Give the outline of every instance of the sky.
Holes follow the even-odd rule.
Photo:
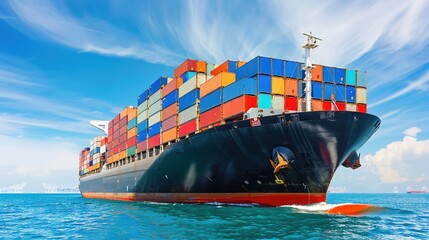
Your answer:
[[[368,112],[382,118],[381,129],[360,149],[362,167],[356,170],[339,167],[331,185],[335,187],[346,187],[349,192],[391,192],[395,186],[403,193],[409,185],[413,188],[429,187],[429,21],[427,17],[429,1],[422,0],[410,1],[265,1],[167,1],[113,1],[66,1],[62,0],[52,1],[39,0],[0,1],[0,188],[26,182],[25,191],[43,191],[42,184],[78,185],[78,154],[100,131],[88,125],[90,120],[111,120],[124,106],[137,106],[137,96],[160,76],[172,76],[174,68],[187,58],[198,59],[219,64],[228,59],[247,61],[258,55],[298,61],[302,61],[303,32],[312,32],[323,39],[313,54],[313,63],[367,71]]]

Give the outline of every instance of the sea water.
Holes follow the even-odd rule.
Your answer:
[[[327,203],[308,206],[289,206],[272,208],[243,205],[195,204],[164,204],[125,202],[82,198],[79,194],[0,194],[0,239],[32,238],[49,239],[53,238],[80,239],[429,239],[429,194],[328,194]],[[377,211],[358,216],[330,215],[323,210],[345,203],[365,203],[377,206]]]

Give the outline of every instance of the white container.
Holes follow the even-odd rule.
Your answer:
[[[138,114],[139,114],[144,111],[147,110],[147,102],[148,104],[147,100],[145,101],[141,104],[139,105],[137,109],[138,109]]]
[[[356,103],[359,103],[366,104],[366,88],[358,88],[360,87],[356,88]]]
[[[162,102],[163,101],[159,100],[157,102],[150,106],[148,110],[148,114],[149,118],[156,113],[161,111],[162,107]]]
[[[154,93],[154,94],[149,97],[148,101],[148,105],[149,107],[155,103],[160,100],[162,95],[161,94],[161,89],[159,89],[159,90]]]
[[[137,124],[138,124],[146,120],[147,120],[147,112],[146,110],[142,112],[143,113],[138,114],[137,119]]]
[[[107,152],[106,147],[106,145],[104,145],[100,147],[100,152],[101,154]]]
[[[352,103],[347,103],[346,106],[346,111],[356,111],[357,107],[356,108],[356,104]]]
[[[206,83],[207,78],[206,74],[202,73],[197,73],[196,75],[184,83],[179,87],[179,98],[182,97],[196,88],[199,88],[205,81]]]
[[[148,127],[150,127],[155,124],[161,121],[161,112],[159,112],[155,114],[150,117],[149,118],[148,123]]]
[[[168,77],[167,79],[167,83],[170,83],[173,79],[174,78]]]
[[[277,95],[273,95],[275,96],[272,96],[272,107],[273,109],[277,109],[284,110],[284,96]]]
[[[178,117],[179,118],[178,121],[179,125],[180,125],[189,121],[193,119],[197,118],[198,114],[197,113],[197,105],[195,104],[181,112],[179,112]]]

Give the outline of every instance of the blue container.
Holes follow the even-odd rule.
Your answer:
[[[199,89],[195,89],[185,95],[183,97],[179,98],[179,112],[180,112],[195,104],[196,102],[199,98]]]
[[[100,147],[96,147],[94,150],[94,154],[99,153],[100,153]]]
[[[181,75],[181,77],[183,81],[183,83],[184,83],[196,75],[196,72],[192,71],[188,71]]]
[[[338,101],[345,102],[346,98],[345,97],[345,86],[343,85],[335,85],[335,100]]]
[[[312,82],[312,93],[311,91],[312,98],[318,99],[322,99],[323,98],[322,89],[322,85],[323,87],[322,83],[318,82]]]
[[[127,129],[129,130],[132,129],[132,128],[137,126],[137,118],[134,118],[128,121]]]
[[[138,104],[136,105],[139,105],[143,103],[143,102],[147,100],[148,96],[148,90],[144,90],[146,91],[143,91],[142,95],[141,93],[137,100]]]
[[[298,63],[297,76],[298,79],[304,79],[305,75],[305,71],[303,70],[302,69],[304,65],[304,63]]]
[[[93,166],[93,161],[92,159],[89,163],[89,166]]]
[[[207,111],[213,108],[222,104],[222,89],[220,88],[203,97],[200,101],[200,113],[206,112]]]
[[[346,84],[352,86],[356,86],[356,71],[354,70],[348,70],[347,68],[346,73]]]
[[[357,86],[362,87],[366,87],[367,82],[366,81],[366,72],[362,71],[357,71]]]
[[[257,93],[257,82],[255,79],[250,78],[246,78],[239,80],[223,88],[223,102],[227,102],[233,99],[243,95],[256,95]]]
[[[334,72],[335,81],[337,84],[341,84],[345,85],[346,82],[345,77],[345,69],[337,68],[335,68],[335,74]]]
[[[149,126],[148,133],[148,138],[152,137],[160,133],[161,127],[161,122],[159,122],[155,124],[150,127]]]
[[[94,155],[93,149],[92,151],[91,149],[89,156],[90,154],[90,157]]]
[[[147,129],[148,124],[148,120],[147,119],[143,121],[137,125],[137,132],[139,133]]]
[[[285,74],[287,78],[292,78],[297,79],[299,77],[300,73],[298,72],[302,71],[298,68],[300,68],[300,64],[298,62],[290,61],[286,61],[286,70]],[[302,75],[302,73],[300,74]],[[300,77],[302,78],[302,76]]]
[[[228,72],[234,72],[237,68],[237,61],[228,61]]]
[[[326,100],[331,100],[331,95],[334,94],[334,85],[330,83],[324,83],[323,86],[324,87],[323,92],[324,92],[323,97],[324,95],[323,99]]]
[[[167,78],[165,77],[162,77],[158,78],[153,84],[149,86],[148,91],[149,96],[153,94],[160,89],[161,89],[162,86],[167,84]]]
[[[178,91],[177,89],[170,93],[162,99],[162,108],[164,109],[168,107],[174,103],[176,103],[178,100]]]
[[[269,94],[260,93],[259,95],[258,93],[258,108],[271,108],[272,96]]]
[[[284,60],[276,59],[272,59],[272,75],[274,76],[285,77],[285,62]]]
[[[272,83],[271,76],[265,75],[258,75],[257,80],[258,78],[258,92],[261,93],[271,93],[272,89]]]
[[[139,143],[145,141],[147,138],[147,130],[145,130],[143,131],[138,133],[137,136],[137,142]]]
[[[323,66],[323,81],[325,82],[334,83],[334,69],[333,67],[329,67]]]
[[[243,78],[250,78],[256,76],[256,75],[261,74],[271,75],[271,59],[266,57],[256,57],[245,64],[239,68],[237,68],[235,72],[236,74],[236,79],[239,80]]]
[[[346,98],[347,102],[352,103],[356,103],[356,88],[352,86],[346,86]]]

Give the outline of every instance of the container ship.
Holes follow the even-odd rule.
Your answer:
[[[137,97],[137,106],[126,107],[110,121],[94,121],[90,123],[103,131],[104,135],[96,137],[91,141],[90,146],[80,151],[79,188],[83,197],[130,201],[144,201],[170,203],[202,203],[247,204],[263,206],[276,206],[296,204],[305,205],[326,201],[326,194],[331,180],[339,166],[354,169],[360,167],[358,150],[380,126],[380,119],[366,112],[366,73],[362,71],[312,64],[309,51],[318,46],[316,42],[321,40],[310,34],[305,34],[307,38],[303,46],[305,50],[305,63],[259,56],[247,62],[228,60],[219,65],[188,59],[175,69],[173,77],[160,77]]]

